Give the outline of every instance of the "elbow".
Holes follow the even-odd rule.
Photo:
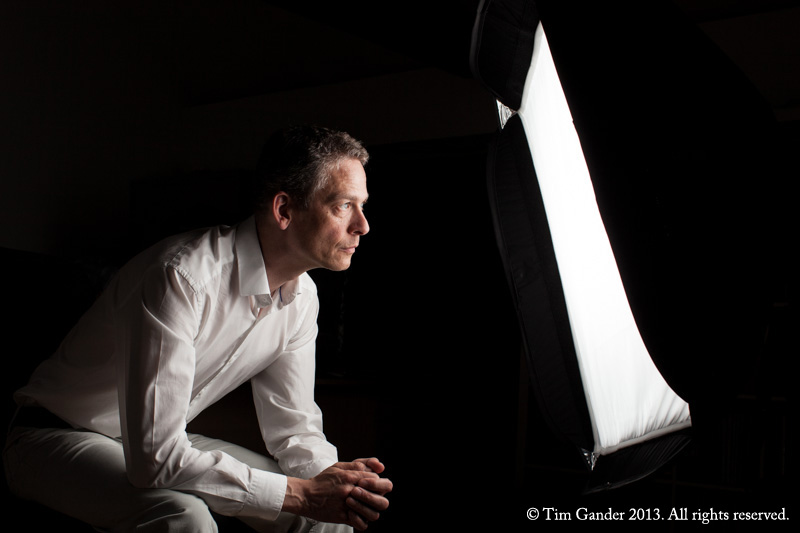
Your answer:
[[[155,469],[151,469],[140,467],[135,467],[133,468],[128,468],[127,473],[128,480],[135,488],[146,489],[167,488],[167,485]]]
[[[146,450],[144,446],[131,446],[126,449],[126,472],[129,483],[136,488],[143,489],[168,489],[173,488],[181,483],[182,471],[186,463],[186,447],[173,444]]]
[[[134,487],[142,489],[151,489],[172,488],[178,483],[174,476],[169,475],[170,470],[165,464],[161,464],[149,462],[143,462],[136,464],[129,464],[127,470],[127,476],[129,481]]]

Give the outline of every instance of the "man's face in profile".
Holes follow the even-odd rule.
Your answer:
[[[292,222],[301,256],[311,266],[307,269],[324,268],[335,271],[346,270],[350,265],[351,259],[362,236],[370,230],[363,209],[368,197],[365,171],[360,161],[356,159],[344,159],[332,172],[325,186],[316,192],[308,209],[296,211]]]

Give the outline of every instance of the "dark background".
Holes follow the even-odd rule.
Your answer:
[[[348,131],[365,143],[373,156],[368,166],[370,231],[347,273],[313,272],[322,296],[318,399],[326,415],[326,431],[345,459],[375,454],[385,461],[396,486],[391,507],[374,531],[452,530],[473,524],[477,530],[495,531],[506,520],[524,530],[562,524],[525,521],[526,508],[552,506],[571,513],[580,506],[627,511],[632,507],[770,511],[794,505],[788,490],[795,430],[786,359],[798,354],[790,338],[795,331],[788,280],[777,284],[772,329],[751,380],[743,386],[730,414],[718,421],[717,440],[694,445],[650,479],[605,495],[580,496],[586,473],[576,452],[553,437],[529,400],[516,325],[493,234],[485,189],[487,143],[497,128],[494,100],[469,73],[470,36],[479,1],[403,2],[166,1],[122,2],[0,1],[0,245],[4,250],[7,359],[12,364],[3,384],[9,394],[59,337],[92,289],[74,281],[119,263],[164,235],[203,225],[237,223],[249,210],[249,174],[269,133],[290,123],[312,122]],[[682,0],[675,3],[738,64],[772,108],[791,150],[797,151],[800,110],[797,29],[800,11],[795,2]],[[194,428],[260,446],[244,388],[197,421]],[[25,252],[58,257],[60,267],[35,270]],[[49,324],[31,337],[28,325]],[[25,283],[33,272],[38,284]]]

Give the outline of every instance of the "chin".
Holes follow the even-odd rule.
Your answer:
[[[337,272],[339,271],[343,271],[347,270],[350,266],[350,261],[345,262],[328,263],[322,267],[328,270]]]

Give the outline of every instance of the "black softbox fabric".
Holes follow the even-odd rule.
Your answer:
[[[561,437],[588,452],[593,449],[593,438],[572,337],[567,318],[567,311],[546,216],[525,134],[519,116],[514,116],[498,134],[491,148],[488,165],[490,204],[495,223],[496,235],[520,325],[524,348],[528,354],[528,364],[533,385],[532,390],[547,421]]]

